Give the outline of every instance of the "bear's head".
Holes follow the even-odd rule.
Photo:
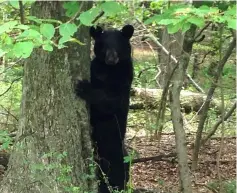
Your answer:
[[[132,59],[131,58],[131,46],[129,41],[133,34],[134,30],[133,26],[129,25],[125,25],[122,29],[121,31],[117,30],[103,30],[101,27],[97,26],[96,28],[92,27],[90,29],[90,33],[91,37],[95,40],[94,49],[94,51],[96,58],[107,65],[115,65],[124,61]]]

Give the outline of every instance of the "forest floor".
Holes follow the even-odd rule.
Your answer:
[[[217,192],[214,188],[218,181],[218,175],[221,175],[223,182],[230,180],[235,181],[236,177],[236,141],[235,137],[224,138],[224,140],[219,170],[217,167],[217,159],[219,152],[221,138],[215,138],[210,140],[200,151],[198,169],[194,172],[192,172],[192,176],[193,192],[198,193],[209,193]],[[162,193],[175,193],[179,192],[178,164],[169,159],[166,161],[151,161],[136,163],[133,164],[132,169],[132,180],[134,189],[140,188],[157,190]],[[175,151],[175,138],[174,134],[167,134],[162,136],[160,144],[159,146],[158,141],[147,137],[134,137],[132,140],[128,140],[128,146],[137,152],[139,158],[149,157],[164,154],[168,154]],[[191,167],[191,162],[192,150],[191,145],[194,141],[194,135],[187,135],[189,163]],[[233,191],[225,191],[229,193]],[[128,137],[129,139],[129,131],[128,133]]]

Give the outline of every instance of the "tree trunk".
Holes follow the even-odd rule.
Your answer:
[[[159,56],[160,56],[159,61],[159,67],[161,71],[160,76],[158,76],[158,80],[160,87],[164,90],[162,94],[162,98],[160,103],[160,107],[159,111],[157,115],[157,122],[156,120],[157,129],[155,132],[155,137],[159,142],[161,139],[161,137],[164,124],[165,111],[165,107],[166,107],[168,91],[166,86],[168,82],[171,75],[171,70],[175,63],[172,59],[171,61],[170,55],[165,54],[167,53],[162,52]],[[163,30],[162,39],[162,44],[169,52],[171,54],[177,58],[177,56],[180,56],[181,52],[180,46],[181,47],[182,47],[183,41],[183,36],[181,32],[178,32],[172,35],[168,34],[168,32],[166,28]]]
[[[181,32],[178,32],[172,35],[167,33],[169,32],[167,30],[166,27],[163,31],[161,44],[177,59],[179,59],[178,56],[180,56],[182,50],[180,48],[182,47],[183,41],[183,36]],[[170,72],[172,68],[175,64],[170,58],[170,56],[165,53],[161,51],[161,52],[159,55],[159,67],[161,71],[160,75],[158,77],[158,81],[161,88],[163,89],[167,82],[168,81],[167,78],[170,77]]]
[[[90,44],[90,40],[88,28],[81,26],[77,34],[78,38],[87,45],[85,46],[80,46],[76,44],[69,44],[66,49],[55,50],[50,53],[37,48],[33,53],[31,57],[27,60],[24,66],[23,91],[21,107],[21,114],[20,125],[15,145],[10,158],[8,170],[3,180],[0,192],[5,193],[16,193],[21,192],[28,193],[54,193],[70,191],[73,192],[96,192],[96,187],[94,178],[94,173],[89,166],[92,155],[92,146],[90,138],[90,132],[88,112],[84,102],[76,97],[74,93],[74,82],[78,75],[84,78],[89,78]],[[64,17],[63,2],[41,2],[37,1],[32,7],[31,11],[36,17],[43,18],[53,18],[61,20]],[[92,2],[83,2],[82,11],[88,9],[92,6]]]
[[[177,155],[178,155],[179,171],[181,190],[182,193],[191,193],[192,191],[191,181],[189,173],[187,150],[185,133],[183,125],[183,120],[181,112],[180,99],[180,93],[182,88],[186,70],[190,59],[190,55],[191,55],[194,36],[195,35],[196,27],[192,26],[185,34],[184,40],[182,48],[182,52],[179,61],[180,61],[173,75],[172,80],[172,85],[170,91],[170,100],[171,114],[175,135]]]

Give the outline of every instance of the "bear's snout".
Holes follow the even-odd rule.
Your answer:
[[[107,50],[106,53],[105,59],[105,63],[108,65],[116,65],[119,61],[118,55],[116,51],[114,50]]]

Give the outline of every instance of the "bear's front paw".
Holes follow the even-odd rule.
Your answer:
[[[85,100],[88,100],[90,94],[91,86],[90,82],[87,80],[78,80],[75,87],[75,91],[77,96]]]

